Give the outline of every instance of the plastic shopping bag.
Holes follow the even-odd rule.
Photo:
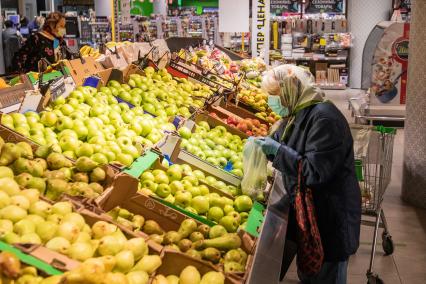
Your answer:
[[[260,146],[256,144],[254,139],[250,138],[247,141],[244,147],[243,154],[243,164],[244,176],[241,183],[242,192],[247,195],[252,196],[250,197],[255,198],[260,195],[261,195],[266,186],[267,180],[267,165],[268,161],[266,156],[263,152]]]

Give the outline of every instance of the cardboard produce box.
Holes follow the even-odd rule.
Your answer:
[[[0,89],[0,110],[6,113],[14,111],[18,109],[21,102],[25,96],[26,92],[34,89],[32,84],[27,75],[19,75],[20,83],[13,86],[2,89]],[[13,106],[17,105],[17,107]]]
[[[193,170],[197,169],[207,173],[212,176],[219,180],[221,180],[228,184],[238,187],[241,183],[241,178],[238,177],[226,171],[221,168],[217,167],[182,149],[180,145],[182,140],[179,136],[173,135],[167,135],[161,145],[158,145],[158,151],[163,154],[168,156],[172,163],[182,164],[186,164],[190,165]]]
[[[120,173],[116,168],[109,166],[102,166],[106,174],[106,178],[103,185],[104,189],[103,195],[106,197],[110,196],[112,192],[120,192],[120,194],[113,199],[111,199],[107,205],[114,207],[121,203],[126,197],[135,194],[138,188],[138,180],[135,178],[125,173]],[[15,143],[22,142],[26,142],[31,145],[34,151],[40,146],[27,138],[20,134],[0,124],[0,137],[2,137],[5,142],[11,142]],[[70,159],[73,163],[75,162]]]
[[[66,60],[62,62],[69,70],[70,74],[74,80],[77,86],[81,86],[86,78],[99,72],[104,69],[93,57],[86,57],[83,59]]]
[[[162,254],[162,264],[156,271],[155,275],[163,275],[166,277],[170,275],[175,275],[179,277],[180,273],[188,266],[194,266],[198,270],[201,275],[201,277],[205,274],[212,271],[222,272],[214,266],[207,262],[200,260],[195,259],[188,256],[182,253],[170,250],[164,250]],[[243,283],[239,279],[230,277],[224,274],[225,278],[225,284],[238,284]],[[154,276],[149,283],[153,283]]]
[[[269,126],[270,123],[263,119],[258,117],[254,114],[250,112],[243,108],[239,107],[234,104],[228,103],[224,100],[220,100],[217,104],[211,105],[206,108],[207,113],[208,112],[213,112],[217,113],[220,118],[225,118],[231,115],[237,116],[238,118],[243,119],[249,118],[251,119],[255,119],[259,120],[262,124],[265,124]]]

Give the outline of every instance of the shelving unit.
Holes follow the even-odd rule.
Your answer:
[[[349,62],[351,42],[352,41],[351,34],[347,31],[346,8],[346,0],[340,1],[335,0],[335,4],[326,3],[330,10],[322,11],[317,11],[316,4],[305,3],[298,5],[296,0],[289,4],[283,4],[279,1],[273,3],[275,8],[271,12],[277,15],[272,19],[271,30],[270,61],[273,65],[275,60],[278,64],[287,63],[291,63],[309,68],[312,74],[316,77],[317,85],[324,89],[345,89],[348,83]]]

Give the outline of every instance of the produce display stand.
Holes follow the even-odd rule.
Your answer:
[[[4,252],[8,252],[13,254],[17,256],[20,261],[30,266],[34,267],[43,272],[49,275],[60,275],[63,273],[59,270],[54,265],[50,265],[42,260],[32,255],[26,253],[26,249],[24,248],[25,244],[16,244],[15,247],[1,241],[0,242],[0,251]],[[46,254],[41,255],[44,257]],[[61,257],[63,256],[58,256]]]
[[[138,192],[140,174],[150,169],[168,170],[162,164],[164,158],[169,163],[189,164],[193,170],[199,170],[228,185],[239,187],[241,183],[241,178],[222,168],[209,163],[180,148],[181,138],[176,131],[165,131],[163,139],[151,147],[144,147],[142,155],[128,167],[117,165],[105,165],[106,179],[103,185],[104,190],[98,198],[88,198],[63,194],[57,201],[67,201],[72,203],[74,212],[79,213],[90,227],[99,220],[115,225],[129,238],[141,237],[146,240],[151,253],[161,256],[163,263],[150,277],[150,284],[156,275],[179,274],[185,266],[192,265],[199,269],[201,274],[211,271],[223,272],[225,269],[222,263],[215,264],[197,259],[176,251],[170,251],[167,247],[150,240],[147,234],[125,225],[106,213],[118,206],[134,214],[138,214],[155,221],[167,230],[177,230],[185,219],[192,218],[200,225],[215,226],[215,222],[172,204],[156,196],[150,196],[142,191]],[[241,248],[248,254],[244,272],[225,273],[225,284],[260,283],[276,283],[278,280],[285,240],[288,204],[282,201],[283,192],[281,183],[276,181],[264,190],[268,198],[265,204],[255,201],[251,209],[237,211],[248,213],[247,222],[236,231],[242,242]],[[256,119],[267,125],[267,123],[242,107],[227,103],[228,96],[236,91],[240,82],[218,81],[207,77],[212,76],[221,77],[212,72],[198,68],[199,66],[188,64],[181,60],[172,60],[169,65],[172,76],[190,79],[214,89],[215,94],[212,98],[205,100],[202,108],[193,108],[189,120],[177,116],[169,117],[169,121],[175,124],[176,128],[184,126],[194,131],[197,123],[203,121],[208,123],[210,127],[223,126],[227,132],[238,136],[243,140],[248,138],[247,134],[208,114],[210,112],[218,112],[220,118],[231,115],[246,119]],[[151,60],[138,60],[137,64],[129,64],[122,68],[113,67],[105,69],[93,60],[84,61],[78,60],[64,64],[78,85],[98,88],[107,85],[108,81],[115,80],[121,83],[126,83],[132,74],[145,75],[142,68],[148,65],[158,70],[157,64]],[[34,256],[42,258],[48,263],[62,271],[68,271],[78,266],[79,262],[73,261],[62,255],[52,254],[46,247],[39,245],[18,244],[19,248]],[[40,146],[5,126],[0,126],[0,136],[7,142],[28,142],[35,150]],[[235,201],[236,197],[201,181],[211,192]],[[135,106],[118,98],[117,101],[127,103],[130,109]],[[43,196],[39,198],[44,201],[54,204]],[[227,82],[233,86],[227,87]],[[78,69],[83,69],[81,74]]]

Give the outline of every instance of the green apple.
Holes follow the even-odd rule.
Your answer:
[[[209,211],[209,199],[204,196],[196,196],[192,198],[191,207],[192,207],[196,210],[198,214],[203,214]]]
[[[67,129],[72,129],[73,127],[73,120],[70,118],[66,116],[61,116],[63,117],[59,117],[56,123],[56,128],[60,131]]]
[[[190,139],[192,134],[191,130],[188,127],[184,126],[178,129],[178,131],[179,135],[184,139]]]
[[[80,141],[74,136],[62,136],[59,140],[59,144],[63,152],[64,151],[74,151],[79,147]]]
[[[202,195],[201,192],[200,188],[197,186],[193,186],[193,187],[186,189],[191,193],[192,197],[193,197],[197,196]]]
[[[50,127],[55,125],[58,119],[57,115],[53,112],[49,111],[43,111],[41,115],[40,122],[44,125]]]
[[[171,194],[175,195],[177,191],[183,191],[185,189],[184,186],[181,181],[175,180],[171,182],[169,186],[170,186],[171,192]]]
[[[202,184],[199,185],[200,194],[204,196],[208,195],[210,193],[209,189],[206,185]]]
[[[190,205],[191,205],[192,200],[192,196],[190,192],[185,190],[183,191],[177,191],[175,195],[175,204],[184,208]]]
[[[233,216],[227,216],[229,215],[222,217],[219,222],[219,224],[223,226],[226,230],[227,232],[232,233],[237,231],[239,224],[235,219]]]
[[[158,187],[158,184],[153,181],[149,180],[146,180],[142,182],[141,185],[144,188],[146,188],[150,190],[155,193]]]
[[[160,173],[156,175],[154,174],[155,177],[154,180],[157,184],[169,184],[169,179],[167,175],[163,172],[161,173]]]
[[[123,153],[119,153],[118,155],[117,153],[117,158],[116,158],[118,162],[126,166],[130,166],[131,165],[133,161],[133,157],[131,155]]]
[[[219,222],[224,215],[222,208],[218,207],[211,207],[208,212],[207,217],[210,220],[219,223]]]
[[[252,200],[249,196],[245,195],[240,195],[242,196],[238,196],[234,201],[234,207],[237,212],[249,212],[251,209],[253,204]]]
[[[164,198],[170,195],[171,191],[171,190],[168,184],[159,184],[155,193],[159,196],[159,197]]]
[[[142,174],[140,180],[141,178],[141,181],[149,180],[154,181],[155,179],[154,174],[153,176],[152,172],[148,171],[146,172],[145,172]]]

